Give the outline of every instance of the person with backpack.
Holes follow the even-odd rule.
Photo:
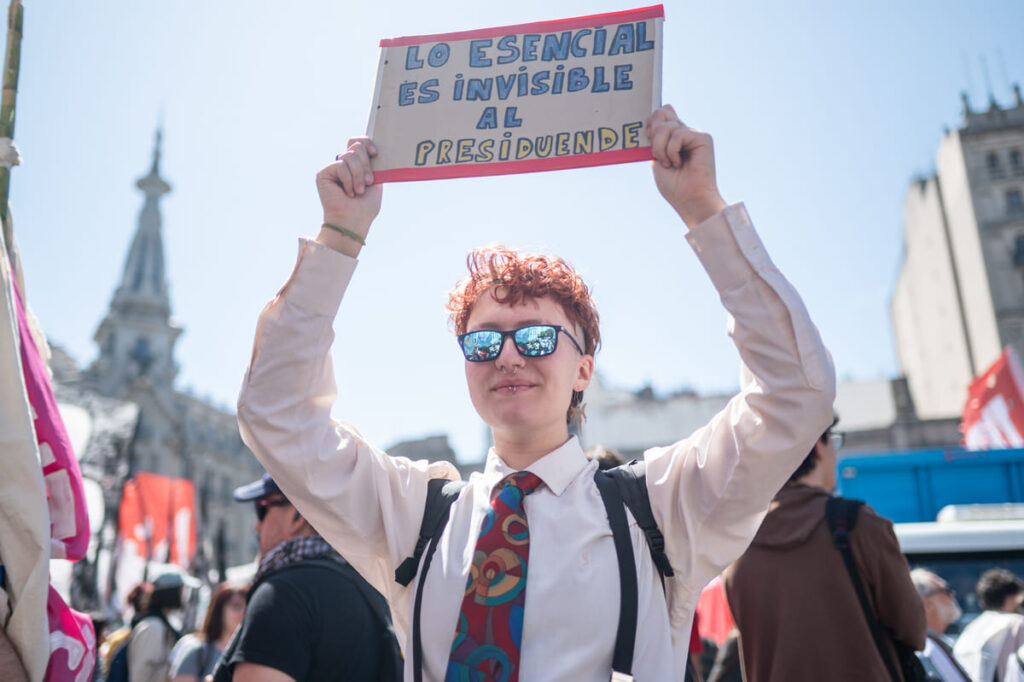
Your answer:
[[[829,421],[836,382],[831,360],[797,293],[771,262],[742,204],[727,206],[717,189],[711,136],[686,126],[667,105],[654,112],[647,123],[656,186],[689,229],[687,237],[731,315],[730,332],[743,362],[742,390],[710,423],[674,444],[649,450],[639,469],[618,469],[641,485],[643,502],[661,534],[640,518],[618,488],[621,477],[600,475],[567,425],[582,417],[583,395],[591,380],[600,336],[597,310],[583,279],[564,259],[494,246],[469,253],[469,273],[450,294],[449,307],[472,403],[493,434],[483,474],[473,474],[444,509],[436,535],[424,522],[437,479],[458,479],[452,464],[393,458],[366,442],[352,425],[330,418],[336,391],[331,359],[332,322],[381,203],[382,185],[373,182],[374,142],[359,137],[316,177],[325,219],[316,239],[302,241],[294,274],[260,316],[251,363],[238,402],[242,438],[300,511],[390,602],[405,649],[407,680],[601,681],[627,679],[657,681],[683,678],[693,612],[701,588],[743,551],[773,496]],[[390,306],[395,325],[376,329],[365,321],[346,319],[345,334],[394,334],[406,318],[398,305]],[[606,232],[610,248],[628,248],[628,225]],[[636,352],[645,352],[644,338],[655,331],[636,330]],[[629,646],[617,647],[622,633],[633,638]],[[404,330],[415,350],[416,331]]]
[[[130,609],[131,616],[126,623],[106,635],[98,649],[99,655],[102,661],[101,678],[112,682],[122,682],[128,679],[127,656],[127,645],[130,640],[132,629],[141,617],[153,586],[147,582],[141,582],[130,589],[126,596],[126,608]]]
[[[314,680],[321,682],[394,682],[401,679],[400,653],[385,600],[318,534],[283,494],[269,474],[259,480],[236,489],[232,497],[238,502],[252,502],[256,513],[260,563],[248,595],[248,601],[240,627],[236,630],[211,677],[217,682],[278,682]]]
[[[133,625],[127,646],[127,665],[128,679],[132,682],[166,682],[169,674],[171,650],[181,635],[168,620],[167,615],[183,607],[182,594],[185,583],[181,575],[174,572],[160,574],[152,583],[152,588],[143,611]]]
[[[926,626],[925,612],[890,522],[859,501],[832,496],[837,474],[837,449],[841,447],[843,434],[833,432],[832,427],[826,428],[774,500],[750,547],[723,575],[729,605],[739,632],[739,645],[745,682],[925,682],[925,673],[913,651],[924,649]]]

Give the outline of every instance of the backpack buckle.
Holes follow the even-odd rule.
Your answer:
[[[850,532],[844,528],[838,528],[833,535],[835,545],[841,549],[846,549],[850,547]]]

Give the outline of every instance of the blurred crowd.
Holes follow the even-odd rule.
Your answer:
[[[903,680],[907,682],[1024,682],[1024,580],[1003,567],[985,571],[976,584],[977,613],[965,614],[953,588],[939,572],[920,567],[909,570],[891,533],[891,523],[857,502],[849,520],[834,509],[832,457],[843,436],[829,429],[801,468],[779,494],[748,551],[722,575],[730,614],[735,623],[724,642],[701,636],[700,611],[696,614],[685,680],[696,682],[761,682],[767,680]],[[100,645],[93,680],[164,682],[271,678],[246,676],[266,669],[296,680],[339,679],[372,680],[402,679],[401,658],[385,601],[351,570],[337,570],[348,565],[307,524],[268,475],[258,481],[234,491],[237,502],[253,503],[260,542],[260,566],[250,585],[223,583],[208,589],[180,572],[165,573],[130,590],[120,628],[110,629],[97,622]],[[187,601],[200,595],[206,611],[196,632],[180,632]],[[623,464],[617,452],[596,447],[586,453],[604,470]],[[821,504],[824,514],[807,513],[807,499]],[[849,550],[851,565],[844,568],[844,554]]]
[[[175,682],[196,682],[212,674],[232,636],[242,621],[246,606],[246,587],[224,582],[213,589],[201,626],[196,632],[183,634],[170,621],[183,609],[184,580],[178,573],[166,573],[159,576],[151,583],[141,583],[129,593],[125,625],[104,635],[98,652],[100,660],[94,671],[94,679],[117,680],[171,680]]]

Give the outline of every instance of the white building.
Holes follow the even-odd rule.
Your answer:
[[[908,191],[904,209],[905,254],[890,308],[899,361],[921,419],[953,417],[962,413],[969,381],[995,361],[1004,346],[1011,345],[1024,357],[1024,104],[1019,86],[1014,86],[1014,105],[1002,108],[993,97],[986,111],[973,111],[965,94],[963,127],[945,134],[938,151],[935,175],[917,180]]]
[[[668,445],[688,436],[711,420],[733,396],[729,394],[699,396],[690,390],[658,397],[649,387],[635,391],[609,389],[596,376],[586,392],[586,420],[580,432],[581,442],[586,449],[599,445],[617,451],[627,459],[640,458],[644,450],[651,447]],[[954,446],[959,442],[959,417],[924,420],[919,418],[904,379],[839,383],[834,407],[840,421],[836,429],[847,435],[843,454],[873,454],[920,448],[942,448]]]

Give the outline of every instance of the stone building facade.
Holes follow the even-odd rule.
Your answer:
[[[724,408],[733,395],[725,394],[699,396],[690,390],[658,396],[650,387],[634,391],[608,389],[597,375],[586,393],[587,419],[580,430],[581,443],[586,448],[601,446],[618,451],[626,459],[641,458],[644,451],[652,447],[668,445],[688,436],[707,423]],[[838,383],[835,410],[840,419],[837,429],[847,436],[841,456],[888,453],[923,448],[948,448],[957,446],[960,441],[959,418],[923,419],[918,415],[905,378],[887,380]]]
[[[947,418],[962,413],[968,382],[994,362],[1004,347],[1011,346],[1024,357],[1024,103],[1019,86],[1014,86],[1014,102],[1003,107],[993,97],[985,111],[974,111],[964,95],[964,121],[959,129],[947,132],[939,146],[935,174],[915,181],[908,191],[904,207],[905,251],[891,305],[891,314],[900,365],[921,418]]]
[[[51,364],[61,406],[86,413],[96,427],[81,456],[83,476],[101,483],[107,512],[99,538],[111,550],[121,487],[125,479],[140,471],[191,479],[195,484],[198,539],[196,569],[207,570],[251,562],[258,549],[252,507],[232,502],[231,490],[262,475],[263,469],[241,440],[235,415],[174,387],[178,369],[175,357],[175,343],[184,330],[173,320],[164,257],[160,201],[172,188],[160,175],[160,135],[158,131],[151,169],[136,184],[145,197],[118,286],[94,338],[100,350],[95,360],[83,370],[56,348]]]

